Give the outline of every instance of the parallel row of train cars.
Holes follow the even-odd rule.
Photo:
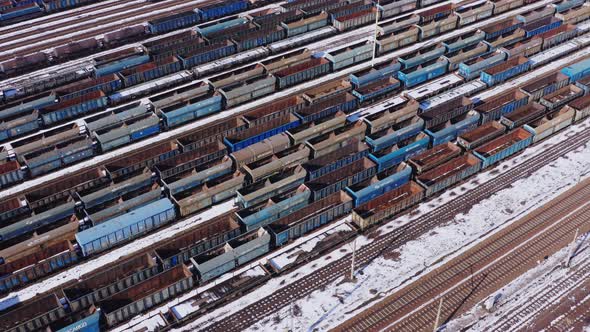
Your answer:
[[[12,142],[10,147],[0,152],[4,170],[0,175],[0,187],[6,187],[111,150],[232,107],[364,61],[372,57],[373,45],[369,42],[360,42],[323,54],[314,54],[304,49],[295,51],[199,82],[187,85],[182,88],[150,98],[150,104],[134,104],[102,111],[119,99],[117,89],[150,80],[181,69],[184,62],[207,61],[232,53],[219,51],[215,48],[203,53],[200,48],[203,36],[222,35],[225,30],[245,31],[243,24],[253,24],[247,20],[238,18],[217,23],[209,28],[201,27],[198,34],[189,31],[143,44],[149,55],[141,53],[96,67],[94,72],[99,77],[86,79],[10,105],[0,111],[0,142],[44,129],[43,133]],[[340,89],[355,87],[342,103],[344,111],[349,112],[363,104],[392,93],[403,87],[410,88],[458,69],[454,85],[481,75],[480,80],[490,86],[535,66],[526,56],[545,50],[574,37],[581,32],[573,25],[560,25],[562,21],[552,18],[554,7],[549,6],[502,22],[402,56],[354,75]],[[297,101],[298,107],[318,109],[328,104],[322,98],[303,93]],[[61,123],[86,115],[83,125],[57,126]],[[289,127],[312,121],[315,117],[298,114],[298,120],[292,122]],[[403,47],[421,40],[417,34],[392,49]],[[192,57],[182,57],[183,52],[194,47],[200,50]],[[378,38],[377,53],[381,55],[385,44]],[[225,38],[222,43],[225,49],[235,47]],[[155,65],[154,58],[163,58],[166,64]],[[434,8],[448,14],[449,6]],[[477,124],[472,117],[466,124]],[[413,27],[401,26],[402,30]]]
[[[0,288],[4,293],[35,281],[86,258],[110,249],[225,200],[235,198],[238,208],[151,248],[149,252],[63,288],[5,312],[0,322],[6,331],[29,331],[49,327],[56,331],[78,319],[112,326],[251,260],[314,229],[352,213],[352,222],[361,230],[390,217],[590,114],[590,59],[585,59],[498,96],[479,101],[459,96],[434,106],[421,104],[404,93],[392,99],[385,111],[373,113],[360,106],[377,98],[391,95],[411,85],[403,73],[421,67],[429,51],[387,62],[351,75],[348,79],[329,82],[295,96],[284,98],[236,117],[219,121],[182,137],[129,155],[0,202],[0,252],[2,277]],[[345,58],[315,57],[305,51],[297,51],[277,63],[289,63],[288,68],[272,68],[273,61],[149,98],[149,105],[136,103],[87,121],[83,129],[72,125],[12,145],[12,150],[0,152],[13,159],[0,164],[4,181],[24,164],[32,177],[94,154],[97,148],[105,151],[219,110],[232,101],[222,87],[235,77],[253,93],[252,81],[272,80],[270,93],[293,80],[300,82],[310,78],[303,64],[329,61],[332,67]],[[509,54],[515,43],[543,42],[553,35],[527,35],[513,42],[495,46],[494,54],[503,54],[503,62],[482,69],[479,79],[490,87],[531,68],[517,66],[535,52]],[[541,33],[564,31],[541,15],[525,24],[552,26]],[[552,44],[583,38],[567,33]],[[446,61],[452,50],[445,48],[435,61]],[[491,41],[476,32],[477,44]],[[507,73],[505,63],[520,69]],[[472,45],[457,46],[459,51]]]
[[[436,114],[468,114],[484,118],[483,124],[459,134],[456,143],[446,142],[430,147],[433,139],[422,126],[417,132],[413,127],[430,119],[433,114],[421,113],[418,102],[402,97],[388,110],[352,122],[341,108],[321,118],[280,132],[277,128],[298,118],[297,97],[281,100],[269,107],[257,109],[242,117],[241,121],[267,121],[263,127],[238,130],[224,137],[234,145],[228,147],[215,140],[191,150],[180,151],[176,146],[163,146],[62,181],[57,187],[42,188],[3,204],[2,218],[9,223],[38,209],[46,209],[0,230],[3,278],[0,287],[4,292],[36,280],[94,254],[104,251],[231,197],[236,197],[238,208],[154,247],[147,253],[76,282],[7,313],[0,319],[3,329],[9,331],[28,331],[51,325],[55,330],[80,318],[84,322],[102,317],[104,326],[114,326],[195,286],[211,280],[312,230],[352,213],[352,222],[361,230],[385,220],[481,170],[510,156],[576,121],[586,118],[590,113],[590,60],[586,59],[513,90],[485,101],[472,111],[473,101],[464,97],[451,100],[436,110]],[[243,146],[236,144],[253,138],[252,133],[268,130],[273,125],[275,134],[261,141]],[[232,120],[222,125],[227,132]],[[335,96],[349,94],[345,90]]]
[[[96,3],[102,0],[4,0],[0,2],[0,25],[6,25],[24,21],[47,14],[80,6]]]

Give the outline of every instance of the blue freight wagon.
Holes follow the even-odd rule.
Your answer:
[[[453,124],[448,125],[442,129],[435,131],[432,128],[424,130],[426,131],[424,132],[432,138],[432,146],[434,146],[448,142],[454,140],[459,136],[464,133],[477,128],[481,117],[479,113],[475,113],[468,116],[464,119]]]
[[[100,323],[99,325],[100,317],[100,308],[96,312],[63,328],[56,331],[57,332],[73,332],[77,331],[84,332],[100,332]]]
[[[115,60],[106,62],[99,63],[95,64],[94,69],[94,73],[96,77],[99,77],[120,72],[127,69],[143,64],[148,63],[150,59],[149,55],[145,54],[141,55],[133,55]]]
[[[215,34],[223,30],[242,25],[246,24],[250,21],[244,17],[231,17],[223,19],[218,21],[202,24],[194,29],[202,36],[207,38],[210,35]]]
[[[392,77],[401,69],[401,64],[396,60],[392,60],[387,62],[381,63],[371,67],[349,75],[349,81],[353,84],[354,88],[359,88],[377,81]]]
[[[526,71],[530,69],[531,63],[526,57],[520,56],[518,57],[512,58],[501,64],[492,67],[485,70],[480,73],[480,79],[489,86],[492,86],[505,81],[510,78]]]
[[[483,41],[485,37],[485,33],[481,31],[477,31],[462,35],[458,37],[447,40],[441,43],[446,47],[446,52],[449,53],[455,52],[467,47],[477,44],[481,41]]]
[[[245,0],[227,0],[221,2],[209,4],[201,5],[196,8],[195,11],[199,16],[202,21],[209,21],[213,19],[222,17],[237,13],[246,10],[249,6],[249,2]]]
[[[168,32],[174,30],[187,27],[196,24],[200,22],[199,15],[194,11],[186,11],[184,12],[176,13],[169,16],[164,17],[149,21],[148,22],[148,27],[149,31],[153,34],[160,34]]]
[[[152,230],[158,228],[175,219],[176,215],[175,208],[171,201],[167,197],[140,207],[130,212],[114,218],[95,226],[77,233],[76,238],[84,256],[88,256],[108,249],[121,243],[128,241]]]
[[[559,27],[563,22],[556,18],[551,16],[544,19],[539,20],[523,26],[525,33],[526,38],[530,38],[536,35],[541,34]]]
[[[281,246],[292,240],[296,239],[322,226],[348,214],[353,209],[353,203],[350,197],[341,191],[333,194],[321,200],[316,201],[301,209],[274,222],[270,223],[267,227],[270,231],[275,247]]]
[[[160,132],[160,119],[154,114],[146,114],[124,121],[116,126],[96,131],[94,135],[99,145],[101,151],[105,152],[142,139]]]
[[[411,141],[393,151],[386,150],[378,153],[373,153],[369,154],[369,158],[377,164],[377,171],[381,172],[397,165],[407,160],[413,156],[422,152],[428,149],[430,142],[430,137],[425,134],[420,134]]]
[[[340,69],[346,67],[362,62],[371,58],[373,53],[373,44],[367,41],[364,41],[332,51],[324,55],[325,58],[329,60],[332,64],[332,70],[335,71]]]
[[[138,175],[121,182],[115,184],[111,184],[103,188],[85,195],[81,196],[77,194],[80,201],[85,209],[87,210],[105,203],[119,198],[128,194],[148,188],[154,183],[150,172],[146,169],[144,172]]]
[[[431,63],[425,63],[421,66],[403,70],[398,72],[398,76],[399,80],[403,82],[405,87],[412,87],[432,79],[443,75],[447,72],[448,64],[448,60],[444,59],[444,60],[435,61]]]
[[[59,223],[61,221],[65,220],[69,221],[76,218],[73,216],[75,212],[75,202],[65,202],[65,203],[56,207],[37,214],[4,227],[0,229],[0,242],[4,242],[35,231],[40,228],[45,226]]]
[[[358,98],[359,102],[363,103],[374,99],[392,92],[398,89],[401,85],[399,81],[391,77],[390,78],[386,78],[380,81],[376,81],[370,84],[357,89],[353,90],[352,94]]]
[[[302,165],[307,171],[307,180],[310,181],[329,173],[337,170],[365,157],[368,157],[370,150],[366,144],[355,139],[352,142],[337,150],[320,157],[311,160]]]
[[[523,22],[519,21],[514,18],[510,18],[500,22],[493,23],[481,29],[485,34],[485,41],[489,41],[494,38],[515,30],[519,28],[523,25]]]
[[[73,118],[96,111],[107,106],[108,102],[108,99],[102,91],[95,91],[85,95],[67,100],[45,107],[40,110],[42,120],[45,125],[48,126]]]
[[[203,185],[212,180],[219,178],[232,172],[232,161],[228,159],[223,159],[220,161],[215,161],[209,164],[197,166],[197,172],[191,172],[192,170],[188,170],[182,174],[179,174],[162,181],[169,192],[172,195],[187,191],[193,188]]]
[[[473,151],[474,155],[481,159],[483,162],[483,169],[510,156],[524,149],[533,143],[533,134],[522,128],[515,129],[516,130],[497,138]]]
[[[54,146],[49,146],[41,150],[26,154],[22,158],[30,173],[34,177],[69,165],[93,156],[95,152],[92,140],[82,136],[79,136],[71,140],[62,142]]]
[[[564,75],[568,76],[572,83],[580,79],[590,75],[590,57],[585,59],[577,62],[562,69],[561,71]]]
[[[240,52],[254,48],[267,45],[285,38],[286,34],[285,30],[281,27],[277,26],[270,27],[264,27],[259,31],[254,32],[242,35],[243,36],[237,36],[232,39],[236,45],[239,52]]]
[[[307,206],[311,195],[311,191],[301,188],[299,188],[293,195],[289,196],[275,198],[271,199],[275,204],[271,205],[263,204],[259,206],[238,211],[236,214],[245,231],[251,231],[267,225],[304,207]]]
[[[20,136],[24,134],[36,131],[40,125],[39,116],[39,112],[35,110],[26,115],[20,114],[11,118],[7,118],[0,120],[0,142],[11,138]]]
[[[30,97],[20,101],[6,105],[0,112],[0,120],[13,117],[25,113],[30,112],[36,109],[40,109],[53,104],[57,102],[58,100],[57,96],[52,92]]]
[[[213,61],[236,53],[237,51],[236,45],[230,41],[226,41],[224,42],[217,42],[210,45],[207,45],[193,51],[179,54],[178,57],[182,62],[183,68],[188,69],[197,66],[197,65]]]
[[[254,136],[239,141],[235,141],[227,137],[224,137],[224,142],[232,152],[238,151],[272,136],[285,132],[300,125],[302,121],[297,119],[264,132]]]
[[[586,0],[563,0],[557,2],[552,5],[556,7],[555,8],[556,12],[559,13],[563,12],[575,7],[581,6],[585,1]]]
[[[172,128],[192,121],[195,119],[216,113],[222,110],[222,96],[215,94],[211,95],[207,94],[202,96],[197,97],[184,102],[165,107],[157,110],[158,114],[162,117],[166,128]]]
[[[0,163],[0,188],[7,187],[15,183],[22,181],[24,178],[25,173],[21,168],[20,164],[15,160],[10,161],[6,160],[2,160]]]
[[[32,3],[27,5],[18,7],[14,7],[0,12],[0,22],[6,21],[20,17],[41,13],[42,9],[35,3]]]
[[[519,108],[525,105],[529,102],[529,96],[518,89],[514,89],[508,92],[484,101],[483,104],[478,105],[475,109],[481,116],[481,124],[496,120],[499,120],[502,115],[510,113]]]
[[[417,118],[411,123],[403,127],[393,131],[385,130],[372,135],[365,138],[366,143],[371,147],[373,153],[380,151],[399,143],[410,138],[418,135],[423,129],[425,123],[423,119]]]
[[[356,207],[399,187],[406,183],[410,180],[412,173],[412,168],[402,162],[394,169],[389,170],[382,175],[378,175],[378,176],[367,183],[360,183],[346,188],[346,192],[353,198],[355,207]]]

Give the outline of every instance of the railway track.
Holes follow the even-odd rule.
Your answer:
[[[590,131],[585,131],[572,136],[568,139],[548,149],[542,154],[536,156],[498,176],[493,180],[481,184],[476,188],[448,203],[425,214],[411,223],[383,236],[377,236],[373,242],[356,251],[357,266],[362,266],[370,262],[386,250],[397,248],[409,241],[417,238],[437,226],[451,221],[456,214],[486,198],[498,191],[509,186],[514,182],[525,177],[561,156],[586,144],[590,137]],[[242,309],[231,316],[207,326],[202,325],[197,328],[210,331],[239,331],[253,324],[257,321],[277,311],[291,302],[295,293],[298,298],[303,298],[315,290],[327,285],[342,276],[349,271],[351,256],[350,254],[341,259],[325,266],[307,277],[278,290],[270,296],[248,306]]]
[[[521,307],[517,310],[504,315],[500,319],[490,331],[504,331],[527,330],[527,325],[532,323],[538,317],[542,316],[542,312],[552,312],[559,303],[559,300],[563,298],[576,289],[580,288],[587,282],[590,277],[590,262],[585,262],[565,278],[562,279],[552,287],[544,290],[539,294],[537,294],[528,301],[526,306]]]
[[[92,5],[88,5],[43,16],[34,19],[5,26],[0,28],[0,32],[3,36],[10,33],[25,33],[27,29],[32,29],[31,34],[37,33],[41,25],[58,21],[65,20],[82,15],[91,14],[89,17],[96,17],[98,16],[93,14],[95,11],[102,10],[115,6],[123,5],[132,2],[137,2],[137,4],[132,4],[126,5],[126,9],[131,9],[140,7],[145,5],[145,1],[129,0],[116,0],[118,1],[103,2]],[[106,14],[114,12],[116,10],[103,12],[99,14]]]
[[[449,318],[467,309],[504,284],[506,280],[519,275],[535,265],[538,259],[543,257],[546,253],[559,250],[570,241],[569,233],[573,234],[578,226],[585,230],[590,227],[586,221],[590,214],[590,206],[586,201],[590,194],[590,187],[587,180],[584,185],[575,187],[545,207],[541,208],[471,249],[466,253],[454,259],[442,267],[435,270],[352,319],[335,329],[339,331],[373,331],[384,330],[407,331],[421,331],[433,326],[436,321],[439,298],[443,299],[440,323],[444,322]]]

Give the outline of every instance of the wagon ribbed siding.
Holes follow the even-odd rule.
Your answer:
[[[417,0],[384,0],[378,2],[376,6],[379,11],[379,18],[382,19],[391,17],[398,14],[407,12],[417,8]]]
[[[302,82],[310,80],[330,72],[330,62],[323,58],[315,58],[288,68],[286,68],[278,71],[273,74],[277,78],[278,88],[281,89],[298,84]]]
[[[231,152],[235,152],[241,150],[266,139],[289,130],[298,126],[302,122],[298,118],[291,114],[287,114],[286,116],[282,116],[268,121],[261,125],[242,130],[232,135],[227,136],[223,138],[225,144],[227,145]]]
[[[195,10],[199,15],[200,18],[204,21],[212,20],[213,19],[226,16],[246,10],[249,6],[249,2],[244,0],[230,0],[228,1],[217,2],[202,4],[197,6]]]
[[[33,177],[50,172],[56,169],[75,163],[79,161],[93,156],[95,152],[92,140],[82,136],[79,136],[36,151],[28,153],[22,156],[23,163],[27,166],[29,172]]]
[[[256,31],[238,36],[233,37],[232,40],[237,48],[238,52],[240,52],[251,49],[257,47],[267,45],[274,42],[284,39],[286,37],[286,33],[285,29],[280,26],[275,26],[271,27],[265,26]]]
[[[485,100],[474,109],[481,114],[481,124],[495,120],[499,120],[502,115],[507,114],[525,105],[529,102],[529,96],[516,88],[502,94]]]
[[[519,74],[529,69],[531,64],[529,60],[526,57],[520,56],[513,58],[509,59],[505,62],[491,67],[484,70],[480,73],[480,79],[489,86],[493,86],[494,85],[505,81],[510,78]]]
[[[324,198],[347,187],[361,182],[371,178],[377,173],[377,168],[374,162],[367,158],[363,158],[341,168],[336,172],[327,174],[310,181],[306,182],[306,186],[312,191],[312,197],[314,201]]]
[[[282,7],[275,8],[263,9],[258,11],[248,12],[245,17],[249,19],[256,24],[261,26],[268,25],[279,25],[284,22],[290,19],[298,19],[302,18],[305,14],[302,10],[296,9],[288,10]]]
[[[280,133],[282,134],[275,135],[235,152],[231,153],[231,156],[237,168],[238,167],[255,162],[271,156],[287,149],[292,146],[290,139],[286,133]]]
[[[490,45],[484,42],[479,42],[478,44],[469,46],[466,47],[454,52],[448,52],[444,57],[449,63],[449,71],[454,71],[459,69],[460,64],[473,60],[479,57],[484,55],[490,51]]]
[[[546,50],[566,41],[572,39],[577,36],[579,32],[576,26],[568,24],[564,24],[556,28],[538,35],[539,38],[542,38],[543,42],[542,46],[542,50]]]
[[[310,190],[304,186],[301,186],[295,190],[284,195],[274,197],[269,200],[272,204],[265,203],[245,209],[236,212],[236,216],[245,231],[252,231],[265,226],[274,221],[290,214],[308,205],[311,194]]]
[[[501,123],[506,126],[510,129],[513,129],[540,118],[544,116],[548,110],[543,105],[533,102],[521,107],[510,113],[506,114],[501,117],[500,122]]]
[[[430,170],[436,167],[441,164],[446,162],[460,155],[462,150],[456,145],[448,142],[443,144],[437,145],[427,150],[408,159],[408,164],[415,170],[416,174],[420,174]]]
[[[448,60],[440,58],[442,59],[434,60],[421,64],[420,66],[402,70],[403,71],[398,72],[398,76],[399,80],[403,82],[405,87],[412,87],[437,77],[444,75],[447,71],[449,62],[448,64]]]
[[[365,138],[366,143],[371,147],[372,153],[379,152],[417,135],[419,133],[424,129],[424,121],[421,119],[416,117],[408,121],[396,124],[386,129],[370,135]]]
[[[94,91],[101,91],[107,94],[118,90],[122,88],[122,81],[116,74],[108,74],[97,78],[89,78],[55,89],[55,93],[59,96],[60,100],[66,100],[83,96]]]
[[[186,123],[198,118],[221,111],[222,107],[222,96],[218,95],[218,94],[206,92],[202,94],[196,94],[192,96],[187,96],[187,98],[170,104],[163,107],[156,107],[156,112],[164,121],[165,128],[172,128]]]
[[[100,189],[86,193],[76,193],[78,200],[82,203],[84,208],[87,209],[103,204],[108,201],[113,200],[143,188],[151,186],[154,182],[150,171],[146,169],[142,173],[119,182],[112,183]]]
[[[164,271],[174,266],[185,263],[189,263],[191,258],[199,255],[219,246],[223,245],[230,240],[240,235],[241,233],[239,224],[234,220],[233,215],[235,211],[231,211],[203,223],[199,225],[178,237],[167,241],[157,247],[154,251],[159,264],[162,264]]]
[[[0,71],[7,75],[12,75],[27,72],[33,70],[37,68],[46,66],[49,62],[49,56],[42,52],[38,52],[23,56],[18,56],[0,63]]]
[[[544,96],[539,100],[539,104],[546,106],[549,111],[557,110],[571,101],[583,95],[584,95],[584,90],[573,84],[571,84]]]
[[[329,17],[327,13],[322,12],[322,13],[307,15],[303,17],[296,16],[288,19],[281,23],[281,27],[283,27],[286,31],[287,37],[291,37],[296,35],[303,34],[308,32],[328,25],[328,19]]]
[[[187,216],[193,213],[201,210],[228,199],[236,196],[238,190],[242,189],[246,179],[245,176],[238,173],[224,175],[212,180],[200,186],[175,194],[172,198],[179,210],[181,216]]]
[[[533,80],[533,81],[522,86],[520,90],[529,95],[529,101],[538,101],[542,97],[562,88],[569,84],[569,77],[560,72],[552,73]]]
[[[583,5],[585,1],[581,0],[562,0],[552,4],[555,8],[556,13],[564,12],[565,11],[569,9]]]
[[[395,215],[401,211],[418,203],[423,199],[425,192],[421,186],[411,180],[410,182],[379,197],[355,208],[352,214],[352,220],[361,230],[380,222]]]
[[[78,137],[83,132],[83,128],[81,128],[76,124],[72,124],[50,130],[40,134],[31,136],[11,143],[11,147],[18,158],[28,153],[37,151],[46,147],[55,145],[63,141],[69,140]]]
[[[524,5],[524,0],[490,0],[490,2],[494,4],[494,8],[493,13],[495,15],[520,7]]]
[[[482,167],[482,161],[473,155],[469,153],[453,159],[439,166],[416,177],[417,182],[424,186],[426,190],[424,195],[430,196],[478,172]]]
[[[286,193],[302,185],[306,177],[306,170],[296,164],[288,168],[283,169],[279,174],[272,175],[268,178],[261,181],[250,184],[237,191],[237,202],[240,207],[245,208],[249,208],[258,204],[266,202],[269,199]]]
[[[205,281],[210,280],[230,270],[266,253],[270,250],[270,242],[271,238],[267,231],[261,228],[257,231],[247,233],[228,242],[221,248],[216,249],[201,255],[191,258],[192,264],[199,274],[201,280]]]
[[[40,109],[58,102],[58,98],[53,91],[49,91],[51,92],[46,92],[36,95],[28,97],[3,105],[2,110],[0,110],[0,120],[3,120],[7,118],[12,118],[19,115],[24,114],[30,113],[36,109]]]
[[[255,163],[242,166],[242,169],[248,177],[249,182],[257,182],[272,177],[269,181],[273,184],[275,182],[274,177],[277,173],[282,173],[295,166],[301,164],[309,159],[310,149],[307,147],[298,145],[288,150],[262,160]]]
[[[346,192],[353,198],[355,207],[361,205],[403,185],[410,180],[412,172],[412,168],[402,162],[397,167],[389,169],[366,180],[352,185],[345,188]]]
[[[590,6],[583,5],[576,8],[572,8],[568,10],[560,12],[555,14],[555,17],[561,20],[566,24],[576,24],[583,21],[587,20],[590,16]]]
[[[157,305],[177,296],[193,287],[193,274],[183,265],[179,265],[152,277],[123,291],[116,293],[102,303],[101,308],[104,312],[108,326],[112,326],[125,321]]]
[[[386,22],[382,22],[378,23],[377,32],[378,36],[390,34],[390,33],[410,27],[414,26],[420,22],[420,16],[413,14],[409,14],[390,19]]]
[[[24,197],[11,197],[13,198],[3,199],[0,203],[0,222],[6,222],[6,221],[24,214],[30,212],[28,205]],[[4,256],[0,255],[0,256],[1,259]]]
[[[105,152],[147,137],[156,134],[160,132],[160,120],[155,114],[144,114],[117,124],[109,128],[108,127],[94,132],[93,135],[100,147],[101,151]]]
[[[480,29],[485,33],[485,40],[489,41],[489,40],[500,36],[515,30],[523,26],[522,22],[517,20],[514,18],[510,18],[499,22],[491,24]]]
[[[533,144],[567,127],[572,124],[576,113],[574,109],[565,107],[554,113],[548,115],[539,120],[528,123],[523,126],[523,128],[533,134]]]
[[[66,59],[90,54],[101,49],[98,41],[95,37],[82,40],[72,42],[53,48],[49,54],[55,59]]]
[[[0,292],[7,292],[12,289],[18,287],[31,283],[76,263],[78,260],[78,256],[70,241],[74,236],[78,229],[78,225],[75,221],[67,225],[68,236],[61,234],[66,230],[63,226],[55,230],[45,233],[40,237],[35,236],[30,240],[0,251],[0,257],[4,260],[2,265],[0,265]],[[56,241],[59,237],[61,241]]]
[[[413,26],[409,26],[401,29],[381,34],[377,37],[377,46],[379,54],[383,54],[403,47],[414,43],[419,40],[420,31],[417,27]]]
[[[454,29],[457,27],[458,18],[455,14],[451,14],[443,18],[438,18],[435,20],[420,23],[417,27],[420,31],[419,35],[421,40],[427,39]]]
[[[23,180],[25,173],[21,169],[20,164],[15,160],[7,160],[5,159],[0,161],[0,187],[7,187],[19,182]]]
[[[575,110],[574,122],[575,121],[579,121],[589,116],[590,116],[590,96],[586,95],[575,100],[569,102],[565,109],[569,109],[570,108],[574,110]]]
[[[150,203],[131,212],[111,219],[100,224],[80,232],[76,235],[76,239],[82,251],[83,255],[87,256],[94,253],[106,250],[123,242],[125,242],[142,235],[167,223],[175,219],[176,215],[174,206],[168,198],[164,198],[154,202]]]
[[[0,229],[0,241],[5,249],[6,248],[33,236],[35,231],[39,234],[44,233],[48,229],[62,227],[62,232],[66,233],[69,223],[79,221],[75,215],[75,204],[70,200],[61,200],[52,207],[44,209],[38,209],[34,210],[35,214],[31,214],[31,216],[7,225]]]
[[[301,237],[307,233],[348,214],[353,209],[353,203],[350,197],[342,191],[340,191],[312,203],[300,210],[295,212],[272,223],[267,226],[270,231],[273,245],[278,247],[283,245],[290,241]]]
[[[308,105],[295,113],[303,122],[312,122],[331,115],[340,111],[347,113],[357,108],[358,104],[358,99],[348,92],[351,91],[351,84],[347,81],[334,81],[306,91],[302,97],[308,102]]]
[[[393,92],[398,89],[401,85],[399,81],[393,78],[386,78],[379,81],[376,81],[370,84],[360,88],[355,89],[352,94],[358,98],[360,103],[370,102],[375,99]]]
[[[473,79],[479,77],[482,71],[502,62],[506,59],[506,54],[503,52],[496,52],[492,53],[489,53],[475,59],[468,60],[459,64],[459,74],[467,80]]]
[[[113,295],[131,287],[157,274],[159,268],[154,260],[150,255],[144,254],[109,267],[97,273],[88,276],[84,276],[76,283],[63,289],[66,300],[72,311],[79,311],[90,307],[94,304],[99,304]]]
[[[533,135],[525,129],[519,128],[518,129],[495,139],[473,150],[474,155],[481,159],[483,162],[483,169],[506,158],[524,149],[533,143]]]
[[[483,41],[485,37],[485,33],[482,31],[472,31],[463,34],[459,36],[451,38],[446,40],[441,43],[446,48],[446,52],[455,52],[467,47],[478,44],[479,42]]]
[[[393,60],[378,64],[367,69],[362,70],[349,75],[349,80],[355,88],[359,88],[380,80],[393,77],[401,68],[401,64],[395,59]]]
[[[146,28],[143,23],[138,25],[128,26],[118,30],[104,34],[104,36],[102,40],[104,44],[110,47],[114,47],[138,40],[146,38],[148,35]]]
[[[82,173],[62,177],[59,182],[44,185],[32,190],[24,195],[31,209],[42,208],[48,206],[54,206],[56,202],[66,200],[72,195],[76,193],[84,193],[98,188],[111,181],[109,173],[103,167],[92,169]]]
[[[364,120],[369,126],[368,134],[373,134],[387,129],[399,123],[412,119],[418,114],[419,104],[418,102],[412,99],[406,99],[398,105],[389,108],[382,112],[370,115],[364,118]]]
[[[360,140],[355,138],[339,149],[317,158],[312,159],[302,165],[307,171],[308,179],[306,180],[310,181],[332,172],[336,171],[356,161],[368,156],[370,151],[368,146]]]
[[[227,154],[227,149],[221,142],[217,141],[203,146],[197,150],[190,150],[176,155],[156,163],[154,167],[160,179],[166,179],[201,165],[220,159]]]
[[[10,332],[30,332],[45,329],[48,325],[61,319],[67,315],[66,309],[63,306],[55,294],[47,294],[31,302],[18,306],[12,307],[12,309],[0,317],[0,327],[3,331]]]
[[[163,59],[142,64],[138,66],[132,67],[121,71],[120,74],[126,87],[127,87],[145,82],[182,70],[182,63],[176,56],[172,56]]]
[[[292,51],[288,52],[280,56],[275,57],[268,59],[260,61],[260,63],[264,68],[267,72],[272,73],[292,67],[308,61],[312,58],[312,52],[305,48]]]
[[[150,168],[155,164],[163,160],[170,158],[175,155],[181,153],[176,142],[168,142],[167,143],[163,143],[148,149],[131,154],[122,159],[116,160],[108,163],[105,166],[113,178],[124,176],[145,168],[145,167]]]
[[[336,71],[349,66],[353,65],[371,58],[373,51],[373,47],[372,43],[365,41],[336,50],[325,54],[325,58],[331,62],[332,71]]]
[[[193,50],[178,53],[177,57],[182,61],[182,66],[185,68],[190,68],[234,54],[238,51],[235,44],[230,41],[220,41],[209,44],[211,45],[202,45]]]
[[[527,12],[516,15],[516,19],[526,24],[530,24],[539,21],[541,21],[549,17],[552,17],[555,13],[555,7],[550,5],[534,9]]]
[[[218,90],[220,94],[224,97],[224,103],[225,107],[232,107],[262,96],[275,92],[276,79],[273,75],[263,76],[264,77],[250,79],[245,81],[226,86]]]
[[[471,23],[485,19],[492,16],[494,7],[493,3],[487,2],[476,2],[471,4],[467,4],[459,7],[454,10],[455,14],[459,17],[459,26],[464,26]]]
[[[131,49],[126,49],[99,57],[94,58],[94,73],[95,77],[100,77],[111,74],[117,73],[133,67],[150,62],[150,56],[143,53],[143,50],[138,48],[129,48]]]
[[[443,55],[446,51],[445,46],[441,44],[438,44],[422,48],[414,52],[409,53],[398,57],[398,60],[404,69],[415,67],[424,63],[438,58]]]
[[[419,132],[417,135],[389,147],[384,150],[370,154],[369,158],[378,164],[378,173],[397,165],[405,161],[412,156],[417,154],[429,148],[430,137],[422,132]]]
[[[461,135],[457,139],[457,144],[462,147],[470,150],[482,145],[493,139],[502,135],[506,131],[506,127],[496,121],[492,121],[483,124],[477,128]]]
[[[425,133],[431,137],[431,145],[433,146],[445,143],[456,139],[459,135],[475,128],[479,125],[481,117],[479,113],[472,111],[468,113],[451,119],[447,122],[424,130]]]
[[[539,38],[533,38],[526,41],[519,42],[515,44],[507,45],[499,50],[507,54],[508,58],[516,57],[521,56],[528,57],[537,53],[541,51],[543,39]]]
[[[473,102],[468,98],[461,96],[459,96],[446,103],[441,104],[426,110],[419,114],[420,117],[424,119],[424,127],[428,129],[446,122],[454,118],[467,113],[473,108]]]
[[[84,221],[87,225],[89,222],[96,225],[120,215],[127,213],[141,206],[155,201],[161,198],[162,193],[159,185],[153,183],[153,185],[141,188],[131,192],[129,195],[115,197],[111,200],[107,200],[105,203],[89,208],[84,209]]]
[[[44,107],[40,109],[40,113],[43,123],[47,126],[82,115],[93,112],[107,106],[108,99],[102,91],[94,91],[83,96],[77,97]]]
[[[290,138],[293,144],[303,144],[307,141],[319,136],[323,135],[342,127],[346,124],[347,120],[346,115],[341,112],[337,112],[335,115],[326,117],[313,122],[309,122],[288,131],[287,134]]]
[[[200,19],[198,14],[194,11],[186,11],[184,12],[177,12],[172,15],[159,18],[154,20],[148,21],[148,27],[149,31],[153,34],[159,34],[186,27],[199,23]]]
[[[351,29],[367,24],[374,22],[376,18],[377,12],[376,8],[371,8],[347,15],[338,17],[333,19],[332,23],[337,30],[342,32]]]
[[[227,156],[220,160],[215,160],[209,163],[199,165],[193,168],[187,169],[183,172],[170,177],[162,181],[168,192],[172,195],[200,186],[212,180],[231,173],[233,167],[232,162]]]
[[[547,17],[534,22],[529,24],[525,24],[522,28],[525,32],[525,37],[528,38],[541,34],[554,29],[562,25],[562,21],[554,17]]]
[[[337,150],[350,143],[352,139],[357,139],[361,140],[365,137],[365,133],[367,126],[365,123],[356,122],[338,129],[332,132],[312,139],[307,142],[307,145],[312,149],[312,157],[316,158]]]
[[[505,46],[513,44],[517,42],[525,39],[525,34],[526,34],[524,30],[519,28],[510,32],[506,33],[490,39],[486,39],[486,42],[490,44],[495,49]]]

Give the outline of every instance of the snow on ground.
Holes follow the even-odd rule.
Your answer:
[[[393,259],[379,258],[364,268],[362,274],[357,272],[357,283],[344,282],[343,277],[305,298],[294,302],[300,313],[291,320],[291,307],[285,307],[251,327],[250,331],[290,329],[293,323],[296,330],[313,329],[326,330],[334,327],[366,308],[369,301],[375,301],[397,290],[415,276],[430,271],[467,248],[474,245],[485,235],[507,226],[527,212],[542,205],[574,185],[589,172],[590,147],[584,146],[546,166],[525,179],[515,182],[513,186],[497,193],[473,207],[466,214],[457,215],[452,223],[438,228],[416,240],[408,243],[396,251],[397,257]],[[278,287],[295,281],[350,252],[351,244],[347,244],[310,263],[270,281],[256,291],[202,317],[182,329],[186,331],[197,326],[202,328],[213,322],[221,319],[274,292]],[[576,132],[583,130],[587,124],[577,125],[507,161],[473,179],[467,183],[442,195],[434,201],[421,204],[417,215],[400,217],[381,227],[381,233],[390,231],[413,220],[449,200],[454,199],[471,189],[541,152],[548,146],[559,142]],[[357,240],[357,248],[373,241],[361,235]]]
[[[586,265],[590,259],[590,243],[588,239],[589,233],[578,237],[576,245],[577,249],[574,257],[570,262],[570,269],[562,268],[567,256],[571,250],[571,246],[566,247],[551,256],[535,268],[530,270],[496,292],[500,296],[492,313],[486,311],[482,301],[465,314],[447,323],[447,329],[451,331],[458,330],[469,326],[469,331],[484,331],[497,326],[503,322],[503,316],[509,313],[514,312],[541,296],[564,278],[576,272],[582,265]],[[552,303],[567,295],[568,291],[565,291],[550,299]],[[526,321],[533,316],[525,316]],[[523,326],[514,326],[514,330]],[[585,277],[590,277],[590,272]],[[523,323],[523,317],[519,322]]]

